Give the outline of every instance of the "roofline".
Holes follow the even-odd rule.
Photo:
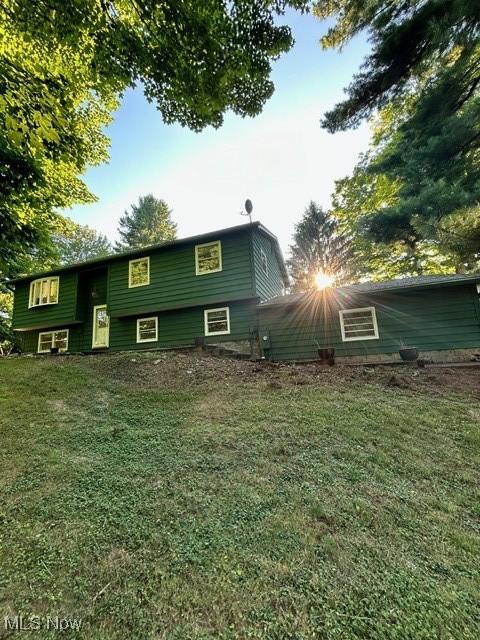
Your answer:
[[[381,287],[368,290],[356,289],[357,285],[347,285],[338,287],[334,287],[318,291],[314,289],[309,290],[299,293],[299,297],[295,299],[291,299],[292,294],[285,295],[283,300],[279,297],[261,302],[257,305],[260,309],[286,305],[298,305],[303,303],[308,295],[320,294],[331,291],[334,292],[357,293],[359,295],[367,296],[379,294],[386,292],[401,292],[406,290],[443,287],[448,286],[461,285],[467,283],[480,283],[480,273],[473,274],[465,274],[462,278],[457,277],[449,280],[444,280],[436,282],[420,283],[413,283],[401,286],[395,285]],[[357,283],[360,285],[365,283]],[[301,293],[305,294],[302,297]]]
[[[13,279],[5,280],[6,285],[18,283],[52,275],[56,275],[86,267],[93,267],[118,260],[144,254],[149,252],[193,242],[200,242],[208,240],[219,235],[224,235],[255,228],[262,232],[273,240],[286,286],[288,286],[289,282],[288,275],[284,259],[276,236],[258,221],[229,227],[205,233],[146,246],[141,248],[114,254],[99,258],[95,258],[82,262],[57,267],[54,269],[23,275]]]

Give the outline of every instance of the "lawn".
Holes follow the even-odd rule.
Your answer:
[[[63,631],[61,638],[138,639],[240,638],[358,640],[478,639],[480,635],[480,475],[479,470],[480,374],[476,372],[369,369],[272,366],[179,354],[143,354],[1,359],[0,363],[0,625],[0,637],[57,638],[60,634],[45,627],[21,633],[3,630],[4,615],[81,618],[81,631]]]

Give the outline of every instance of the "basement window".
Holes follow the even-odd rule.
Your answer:
[[[268,275],[268,264],[267,257],[263,249],[261,249],[261,266],[262,270],[267,277]]]
[[[196,275],[202,275],[222,271],[222,252],[221,241],[217,241],[195,246],[195,257]]]
[[[51,348],[57,347],[60,352],[66,352],[68,349],[69,329],[62,330],[39,333],[38,340],[38,346],[37,353],[50,353]]]
[[[137,319],[137,343],[156,342],[158,339],[158,317],[151,317],[145,318]]]
[[[148,257],[141,258],[129,261],[129,288],[148,285],[150,284],[150,258]]]
[[[375,307],[365,307],[356,309],[342,310],[339,311],[341,329],[342,337],[342,341],[352,341],[376,339],[379,338]]]
[[[34,280],[30,283],[29,308],[51,304],[58,304],[59,286],[59,276],[51,277]]]
[[[204,311],[205,334],[206,336],[230,334],[230,322],[229,307],[224,308],[210,309]]]

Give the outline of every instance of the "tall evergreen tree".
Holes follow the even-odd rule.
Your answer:
[[[315,11],[320,17],[337,16],[336,22],[321,42],[324,47],[340,47],[362,29],[368,29],[373,50],[348,89],[348,98],[324,116],[323,126],[333,132],[357,126],[363,118],[370,116],[380,109],[383,125],[370,156],[367,171],[397,181],[396,199],[387,206],[368,212],[363,222],[364,231],[374,240],[390,244],[398,242],[410,243],[433,242],[446,247],[445,236],[453,224],[448,218],[477,207],[480,197],[480,6],[477,0],[426,0],[422,2],[404,2],[349,0],[318,0]],[[477,242],[466,224],[462,230],[467,245]]]
[[[177,225],[171,218],[171,213],[165,201],[156,198],[151,194],[139,198],[138,204],[132,204],[130,212],[125,211],[119,222],[118,230],[121,240],[116,246],[117,250],[135,249],[165,241],[176,239]]]
[[[293,243],[290,247],[290,258],[286,261],[293,279],[293,291],[303,291],[315,287],[315,274],[322,272],[334,277],[336,284],[342,284],[353,279],[353,257],[350,238],[339,232],[337,219],[327,212],[323,211],[319,205],[312,201],[307,207],[301,220],[295,227]]]

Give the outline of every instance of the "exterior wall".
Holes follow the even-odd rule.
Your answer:
[[[57,304],[28,308],[29,301],[30,281],[18,283],[15,289],[13,317],[12,324],[14,329],[18,327],[51,327],[60,326],[76,320],[76,305],[77,273],[73,272],[68,272],[64,273],[60,273],[59,288],[59,296]]]
[[[464,285],[365,295],[354,295],[328,290],[311,298],[308,304],[293,306],[281,305],[274,307],[259,309],[259,337],[268,336],[268,341],[261,340],[266,357],[276,360],[318,359],[318,348],[334,347],[337,358],[348,356],[368,357],[377,354],[396,354],[402,344],[418,348],[422,352],[434,352],[444,350],[480,348],[480,307],[479,298],[474,283]],[[375,306],[380,339],[342,342],[338,309],[350,309],[368,306]]]
[[[257,230],[252,230],[252,242],[253,260],[255,280],[255,291],[261,300],[266,300],[283,294],[284,284],[282,275],[272,240]],[[266,256],[268,268],[268,276],[263,272],[261,261],[261,254],[262,248]]]
[[[256,302],[250,300],[202,306],[171,311],[167,311],[152,315],[158,315],[158,342],[136,344],[136,321],[139,316],[124,318],[112,318],[110,326],[110,350],[150,349],[189,346],[194,346],[196,337],[204,337],[206,343],[217,343],[249,340],[256,324],[255,312]],[[224,307],[229,306],[230,312],[230,334],[214,336],[204,336],[204,310],[210,308]]]
[[[150,256],[150,284],[128,289],[128,258],[110,263],[108,290],[108,309],[111,316],[116,316],[154,311],[185,305],[193,306],[208,303],[209,301],[248,298],[254,295],[252,270],[250,256],[250,230],[239,233],[219,236],[222,244],[222,271],[197,276],[195,272],[195,242],[185,245],[168,247],[162,250],[139,255],[134,258]]]
[[[214,307],[228,306],[230,310],[230,334],[215,336],[204,336],[204,309],[212,308],[210,305],[160,313],[151,315],[158,315],[158,342],[136,343],[136,326],[137,316],[125,318],[111,318],[109,348],[94,350],[100,352],[142,349],[147,350],[186,346],[194,346],[196,337],[204,337],[206,343],[216,344],[226,342],[247,341],[251,339],[256,325],[256,300],[251,300],[221,304]],[[69,328],[69,352],[83,352],[92,350],[92,339],[93,305],[91,305],[91,313],[86,313],[86,321],[84,325],[79,325]],[[39,330],[19,333],[23,352],[37,353]],[[95,299],[95,305],[103,303]]]

